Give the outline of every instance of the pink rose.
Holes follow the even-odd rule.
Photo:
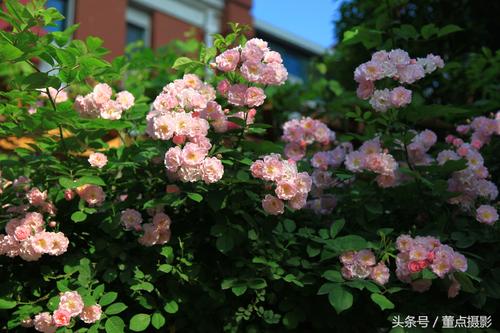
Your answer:
[[[89,162],[92,167],[96,167],[100,169],[104,167],[107,164],[108,160],[106,155],[97,152],[97,153],[91,153],[88,159]]]
[[[236,68],[239,62],[240,58],[240,53],[238,49],[237,48],[233,48],[225,51],[218,56],[217,56],[215,60],[218,69],[224,72],[234,71]]]
[[[65,310],[61,309],[57,309],[53,314],[53,320],[56,327],[68,326],[70,323],[71,317],[69,313]]]
[[[262,206],[265,212],[266,212],[271,215],[279,215],[284,213],[284,202],[274,196],[269,194],[265,196],[265,197],[262,201]]]
[[[261,88],[255,87],[250,87],[246,90],[245,95],[245,104],[249,106],[250,107],[257,107],[263,104],[266,97],[265,93],[264,92]]]

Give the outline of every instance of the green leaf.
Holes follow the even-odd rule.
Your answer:
[[[291,233],[292,232],[296,229],[296,225],[294,221],[289,219],[285,219],[283,222],[283,227],[284,225],[285,230]]]
[[[182,67],[192,63],[193,61],[192,59],[185,57],[180,57],[176,59],[172,67],[174,69],[178,69]]]
[[[91,71],[95,69],[106,67],[109,67],[110,65],[109,63],[105,61],[98,58],[86,55],[79,58],[79,61],[82,67],[83,68],[87,70]]]
[[[345,224],[345,220],[344,219],[340,219],[335,221],[334,221],[330,227],[330,236],[332,239],[336,237],[339,232],[341,231]]]
[[[250,287],[252,289],[262,289],[266,287],[267,287],[267,281],[261,278],[255,278],[257,279],[253,279],[248,282],[248,287]]]
[[[360,250],[368,247],[368,242],[363,238],[357,235],[349,235],[347,236],[339,237],[333,240],[327,241],[327,246],[341,252],[351,250]]]
[[[143,331],[149,326],[151,319],[150,315],[141,313],[142,314],[137,314],[132,317],[129,324],[129,328],[133,331],[137,332],[141,332]]]
[[[120,333],[124,332],[125,324],[123,320],[119,317],[116,316],[108,318],[105,324],[105,329],[107,333]]]
[[[71,216],[71,220],[75,222],[81,222],[86,220],[87,216],[88,215],[81,211],[75,211]]]
[[[73,185],[76,183],[71,179],[66,177],[60,177],[58,180],[59,184],[64,188],[66,189],[70,189],[77,186]]]
[[[197,193],[187,193],[187,196],[192,200],[196,202],[201,202],[203,200],[203,196]]]
[[[159,312],[154,312],[151,318],[151,323],[154,328],[159,329],[164,326],[166,321],[164,316]]]
[[[166,273],[170,273],[172,271],[173,267],[172,265],[167,264],[163,264],[158,267],[159,272],[160,271]]]
[[[17,58],[21,56],[23,53],[21,50],[9,43],[4,42],[0,42],[0,62],[3,62],[12,60]]]
[[[76,187],[84,185],[89,184],[104,186],[106,185],[106,184],[103,179],[97,176],[85,176],[76,181]]]
[[[406,40],[411,39],[417,39],[419,35],[417,31],[413,25],[406,24],[402,24],[399,29],[395,29],[395,33],[401,38]]]
[[[350,41],[354,39],[355,39],[355,37],[359,35],[360,29],[358,28],[353,28],[353,29],[345,31],[343,35],[343,39],[342,42],[345,43]]]
[[[231,290],[236,296],[240,296],[244,294],[246,292],[247,288],[247,286],[234,286],[236,287],[232,287]]]
[[[164,305],[164,310],[168,313],[173,314],[177,312],[178,310],[178,305],[176,301],[174,300],[170,300],[172,301],[167,302],[165,306]]]
[[[130,290],[131,289],[135,291],[142,290],[144,290],[148,292],[152,292],[154,289],[154,285],[148,282],[141,282],[141,283],[131,286]]]
[[[9,309],[14,308],[17,304],[17,302],[12,300],[9,300],[4,298],[0,298],[0,309]]]
[[[344,280],[340,272],[339,271],[331,270],[327,270],[329,271],[325,271],[322,276],[326,279],[333,282],[343,282]]]
[[[92,36],[88,36],[86,39],[86,43],[90,51],[94,51],[101,47],[103,43],[103,40],[97,37]]]
[[[317,295],[321,295],[328,294],[334,289],[337,284],[335,283],[324,283],[320,288],[317,293]]]
[[[234,246],[234,241],[231,234],[227,233],[228,234],[224,234],[217,238],[216,243],[216,245],[217,249],[223,253],[226,253],[230,251]]]
[[[228,289],[235,285],[235,284],[237,280],[234,278],[226,278],[228,279],[224,279],[221,283],[221,289],[224,290]]]
[[[467,275],[466,273],[460,272],[455,272],[453,275],[461,285],[461,289],[465,292],[472,293],[476,293],[477,289],[474,285],[472,281]]]
[[[236,178],[241,181],[248,181],[250,178],[249,173],[243,170],[238,170],[237,175],[236,173]]]
[[[379,306],[381,309],[382,310],[388,309],[392,309],[395,307],[393,303],[387,298],[384,295],[376,293],[372,293],[371,296],[372,301],[379,305]]]
[[[432,35],[437,34],[439,30],[438,29],[435,25],[431,23],[426,25],[421,28],[421,34],[424,39],[429,39]]]
[[[115,303],[106,308],[105,313],[108,315],[112,315],[120,313],[128,308],[128,307],[126,304],[122,303]]]
[[[456,25],[452,24],[448,25],[447,25],[440,29],[438,33],[438,37],[440,37],[456,32],[464,30],[460,27]]]
[[[109,292],[105,294],[100,298],[99,303],[102,306],[106,306],[114,302],[116,299],[118,295],[116,292]]]
[[[333,92],[338,96],[342,94],[344,90],[340,83],[338,81],[334,80],[330,80],[328,86],[332,92]]]
[[[437,275],[430,270],[426,268],[427,269],[422,270],[422,278],[425,279],[436,279],[437,277]]]
[[[333,286],[332,285],[332,289],[328,295],[329,302],[335,309],[338,314],[348,309],[352,306],[353,302],[353,295],[347,290],[343,287],[338,284]]]
[[[60,86],[60,82],[58,78],[54,76],[50,76],[46,73],[40,72],[36,72],[26,76],[23,80],[23,84],[27,85],[29,89],[47,88],[45,87],[54,86],[52,87]]]
[[[174,259],[174,252],[172,247],[170,246],[164,246],[161,250],[160,254],[166,258],[167,260],[167,262],[171,263]]]

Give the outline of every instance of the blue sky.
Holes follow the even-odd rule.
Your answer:
[[[332,45],[334,41],[333,19],[336,18],[337,9],[341,2],[340,0],[253,0],[253,7],[252,11],[255,18],[262,20],[275,26],[291,32],[318,44],[324,47],[328,47]]]

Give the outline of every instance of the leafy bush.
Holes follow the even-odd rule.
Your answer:
[[[40,36],[35,31],[60,19],[60,14],[36,0],[25,6],[10,0],[0,17],[12,26],[12,32],[1,32],[0,59],[3,74],[0,111],[2,147],[0,184],[1,224],[6,229],[0,240],[0,322],[3,330],[22,331],[33,325],[40,331],[82,332],[169,331],[237,332],[286,331],[390,331],[397,318],[409,316],[493,315],[500,293],[500,272],[496,244],[499,240],[494,150],[498,148],[499,120],[481,115],[468,123],[467,117],[485,113],[448,105],[428,104],[418,81],[437,80],[444,64],[440,57],[417,53],[414,60],[403,50],[379,51],[350,68],[361,87],[358,94],[364,101],[336,81],[325,79],[302,86],[282,86],[287,75],[279,54],[268,49],[265,41],[244,38],[244,28],[234,23],[232,34],[215,36],[214,47],[206,47],[194,41],[178,42],[156,53],[142,47],[107,63],[101,40],[92,36],[83,41],[70,39],[76,27]],[[320,120],[307,117],[288,120],[279,107],[287,104],[280,96],[289,92],[303,92],[299,99],[321,96],[318,109],[335,107],[344,124],[342,132],[336,133]],[[265,140],[272,126],[258,121],[266,111],[278,115],[272,125],[285,121],[281,140]],[[346,34],[345,43],[369,43],[372,31],[360,30]],[[447,125],[434,133],[424,122],[438,118]],[[447,27],[434,32],[443,36],[459,29]],[[319,62],[316,75],[328,73],[328,66]],[[43,60],[53,69],[42,73],[37,65]],[[335,113],[319,116],[335,120]],[[260,111],[268,92],[264,113]]]

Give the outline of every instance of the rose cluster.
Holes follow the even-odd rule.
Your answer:
[[[430,165],[435,160],[427,153],[432,146],[436,143],[437,139],[437,135],[432,131],[428,129],[418,133],[413,137],[411,143],[406,146],[406,152],[408,155],[409,162],[413,165],[420,165],[418,166]]]
[[[498,111],[494,119],[482,116],[476,117],[472,120],[470,124],[457,126],[456,131],[460,134],[464,135],[472,132],[471,134],[470,143],[474,148],[479,149],[484,145],[489,143],[493,135],[500,135],[500,111]],[[448,140],[456,140],[456,138],[452,136]]]
[[[376,258],[372,251],[367,249],[364,249],[359,251],[348,251],[341,254],[340,260],[343,265],[341,273],[344,278],[349,280],[357,278],[362,279],[369,278],[381,286],[389,282],[390,274],[388,267],[381,261],[377,264]]]
[[[183,143],[186,139],[192,141],[198,141],[205,140],[209,127],[209,123],[204,119],[193,115],[193,113],[188,113],[183,111],[171,112],[157,112],[153,111],[147,116],[148,124],[147,132],[152,138],[165,141],[173,139],[175,143]],[[208,140],[205,144],[209,144]]]
[[[315,168],[311,175],[312,181],[312,188],[310,194],[313,198],[307,201],[306,208],[311,209],[317,214],[323,215],[330,214],[337,204],[337,201],[335,196],[331,194],[325,194],[324,191],[330,188],[345,186],[350,181],[342,181],[338,178],[334,178],[331,171],[327,170],[330,168],[338,168],[344,161],[346,154],[353,150],[352,144],[347,142],[348,143],[342,143],[332,150],[326,151],[322,151],[315,153],[311,159],[311,165]]]
[[[114,120],[120,119],[122,115],[123,111],[130,109],[134,105],[135,99],[131,93],[127,91],[122,91],[116,94],[114,101],[112,98],[113,90],[107,83],[99,83],[94,88],[92,92],[84,96],[78,95],[75,100],[74,107],[81,116],[85,118],[100,118]]]
[[[143,235],[138,240],[139,244],[146,246],[161,245],[167,243],[171,237],[171,228],[170,230],[171,221],[170,217],[163,212],[162,208],[154,209],[149,212],[152,216],[152,222],[143,224],[142,225],[143,219],[141,215],[137,210],[131,209],[127,209],[121,212],[120,222],[125,230],[134,230],[138,232],[143,231]]]
[[[331,168],[338,168],[344,161],[347,152],[351,152],[353,149],[352,144],[348,143],[340,145],[333,149],[334,150],[316,152],[311,159],[311,164],[314,168],[318,170],[325,171]]]
[[[327,125],[320,121],[308,117],[304,117],[301,119],[292,119],[283,124],[283,133],[282,140],[287,142],[284,153],[286,157],[295,161],[299,161],[306,155],[306,146],[317,142],[323,145],[326,145],[335,140],[335,132],[329,129]]]
[[[153,110],[147,115],[148,126],[147,131],[150,136],[156,139],[168,140],[173,136],[197,136],[198,127],[209,129],[208,120],[216,132],[221,133],[239,127],[229,119],[234,117],[247,120],[247,123],[252,123],[256,110],[251,108],[245,112],[241,111],[231,114],[228,109],[223,110],[220,104],[215,101],[216,95],[214,88],[210,84],[203,82],[196,74],[186,74],[184,77],[166,85],[153,103]],[[224,97],[228,98],[230,103],[240,106],[247,105],[252,107],[261,105],[265,98],[262,88],[252,87],[248,88],[243,85],[235,85],[231,87],[227,80],[222,80],[218,86],[218,91]],[[192,113],[186,116],[186,112]],[[161,120],[155,120],[161,116]]]
[[[270,154],[252,163],[250,169],[253,177],[272,182],[276,185],[275,192],[276,196],[270,194],[266,195],[262,202],[262,207],[268,214],[277,215],[284,213],[284,203],[282,200],[288,201],[290,208],[296,210],[302,209],[306,203],[308,194],[311,189],[312,183],[311,178],[307,172],[298,172],[296,164],[293,160],[283,160],[280,154]]]
[[[379,137],[364,142],[358,150],[353,151],[346,155],[345,160],[345,165],[348,170],[357,173],[365,171],[370,171],[378,174],[376,178],[377,183],[382,187],[391,187],[397,185],[399,181],[398,167],[398,163],[391,154],[382,150]]]
[[[215,157],[208,157],[208,148],[202,145],[189,142],[182,149],[178,146],[170,148],[165,155],[165,165],[167,169],[168,175],[171,180],[175,180],[179,179],[183,182],[194,182],[202,180],[207,184],[214,183],[220,180],[224,173],[224,168],[221,161]]]
[[[68,291],[61,294],[58,307],[52,314],[48,312],[43,312],[38,314],[31,320],[24,321],[24,326],[28,327],[33,326],[38,331],[45,333],[53,333],[60,327],[70,326],[72,318],[79,317],[84,322],[88,324],[98,321],[101,317],[102,313],[101,306],[97,304],[86,306],[80,294],[76,291]]]
[[[429,236],[418,236],[414,238],[408,235],[400,235],[396,241],[396,246],[399,252],[396,259],[396,263],[397,267],[396,272],[397,277],[403,282],[412,284],[413,288],[418,291],[423,292],[429,288],[433,280],[422,278],[415,279],[413,274],[418,273],[427,268],[443,280],[447,275],[451,277],[454,272],[466,272],[468,266],[466,257],[453,250],[450,246],[442,244],[437,238]]]
[[[372,56],[371,60],[360,65],[354,70],[354,79],[359,85],[357,91],[358,98],[369,99],[372,107],[379,112],[384,112],[391,108],[400,108],[406,106],[411,102],[412,92],[401,85],[391,90],[386,88],[381,90],[375,89],[375,82],[385,78],[390,78],[402,84],[411,84],[421,79],[427,74],[431,73],[438,68],[444,68],[444,63],[441,57],[430,54],[423,58],[412,59],[406,51],[400,49],[396,49],[388,52],[383,50],[375,52]]]
[[[179,146],[172,147],[166,152],[164,160],[168,175],[171,180],[180,180],[184,182],[194,182],[202,180],[207,184],[216,182],[222,178],[224,171],[221,161],[214,157],[208,157],[208,153],[212,146],[207,136],[210,125],[204,117],[210,119],[210,115],[219,112],[220,106],[215,101],[215,90],[208,84],[203,82],[195,75],[186,74],[182,79],[176,80],[164,87],[163,92],[158,96],[153,104],[153,109],[147,116],[148,125],[147,132],[153,138],[163,140],[171,140]]]
[[[214,101],[216,96],[215,89],[209,84],[202,81],[196,74],[185,74],[182,79],[178,79],[166,85],[161,92],[156,98],[153,103],[153,109],[160,113],[174,111],[195,111],[199,112],[206,108],[208,102]]]
[[[449,203],[460,205],[464,210],[469,211],[473,209],[478,200],[486,202],[495,200],[498,196],[498,189],[494,182],[487,179],[490,176],[488,168],[484,165],[484,159],[480,151],[482,147],[490,142],[491,136],[500,134],[500,119],[494,119],[481,116],[473,119],[470,125],[460,125],[456,128],[458,133],[463,135],[472,132],[469,144],[460,138],[453,135],[447,135],[446,140],[454,149],[444,150],[438,154],[437,158],[438,164],[443,164],[449,160],[456,160],[465,159],[467,163],[467,168],[453,173],[451,177],[448,181],[448,191],[458,193],[458,195],[449,199]],[[490,205],[482,204],[475,211],[475,218],[481,223],[490,225],[495,223],[499,218],[496,208]]]
[[[279,53],[269,49],[267,42],[257,38],[254,38],[247,41],[244,47],[239,46],[225,51],[216,57],[215,62],[212,66],[223,72],[229,72],[238,71],[248,82],[257,83],[268,85],[280,85],[284,83],[288,77],[288,73],[285,67],[282,63],[282,59]]]
[[[66,252],[69,242],[68,238],[61,232],[49,232],[45,231],[45,223],[42,214],[35,212],[28,212],[21,218],[13,218],[5,226],[6,235],[0,235],[0,255],[6,255],[10,257],[18,256],[27,261],[36,261],[44,254],[58,256]]]

